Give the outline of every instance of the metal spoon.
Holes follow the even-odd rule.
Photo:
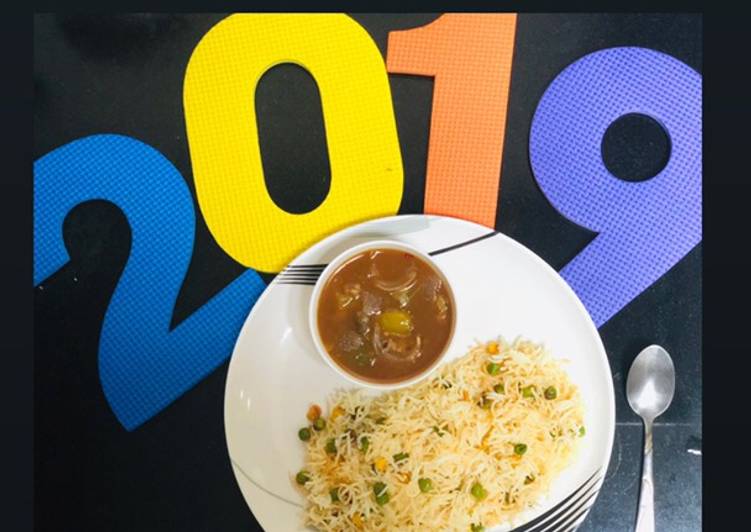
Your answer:
[[[645,429],[644,452],[640,493],[635,532],[654,532],[654,503],[652,430],[654,420],[668,408],[673,398],[675,387],[675,372],[672,359],[665,349],[656,345],[651,345],[640,352],[632,364],[627,379],[627,398],[631,407],[643,420]]]

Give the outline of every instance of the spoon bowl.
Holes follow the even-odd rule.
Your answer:
[[[644,419],[652,421],[667,410],[673,399],[675,388],[675,369],[671,358],[665,349],[657,345],[651,345],[641,351],[632,364],[627,379],[627,399],[632,410]]]

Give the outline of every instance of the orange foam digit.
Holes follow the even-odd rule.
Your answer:
[[[460,217],[494,228],[496,216],[516,23],[516,14],[445,14],[427,26],[389,33],[387,67],[389,72],[435,77],[425,192],[425,212]]]

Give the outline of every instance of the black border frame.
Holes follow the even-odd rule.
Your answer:
[[[705,436],[703,521],[707,529],[737,528],[742,521],[732,521],[732,514],[743,506],[744,489],[734,489],[745,478],[737,466],[746,461],[744,395],[747,385],[742,366],[749,351],[745,339],[747,304],[751,295],[746,277],[751,269],[750,255],[743,243],[749,223],[746,219],[746,200],[751,197],[751,185],[743,170],[741,157],[748,138],[744,119],[751,116],[748,101],[748,71],[744,64],[747,28],[741,12],[729,11],[722,16],[705,15],[705,68],[704,265],[704,354],[704,429]],[[33,87],[28,76],[31,65],[31,18],[27,15],[5,15],[2,20],[2,42],[6,51],[3,89],[5,161],[11,163],[4,173],[0,224],[7,249],[2,262],[6,289],[4,311],[11,326],[3,331],[4,357],[12,368],[4,375],[3,402],[7,413],[3,440],[11,475],[5,477],[9,495],[4,502],[15,511],[6,515],[1,528],[8,530],[30,530],[32,526],[33,445],[32,422],[33,398],[31,348],[32,344],[31,253],[32,188],[30,146]],[[562,9],[558,3],[535,2],[527,5],[526,10]],[[632,2],[628,10],[655,10],[655,3]],[[399,9],[415,10],[417,6],[401,2]],[[509,9],[520,6],[505,3],[491,7]],[[488,9],[491,5],[475,6],[475,10]],[[294,6],[278,4],[273,10]],[[327,10],[334,8],[329,4],[320,4]],[[182,3],[181,9],[196,7]],[[462,10],[471,10],[470,6],[462,5]],[[42,11],[54,6],[42,5]],[[213,5],[212,11],[223,6]]]

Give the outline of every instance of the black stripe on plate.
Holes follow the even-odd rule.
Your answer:
[[[527,523],[519,527],[515,528],[512,532],[535,532],[551,525],[565,512],[569,510],[583,498],[582,491],[586,495],[590,488],[597,485],[599,481],[599,477],[595,479],[599,473],[599,470],[594,473],[580,486],[576,490],[555,506],[546,512]],[[595,482],[590,484],[594,478]]]
[[[291,264],[286,267],[286,269],[316,269],[323,270],[329,264],[317,264],[303,265]]]
[[[549,527],[545,529],[544,532],[563,532],[570,529],[589,509],[599,490],[592,490],[596,486],[596,482],[587,490],[588,492],[576,506],[572,503],[566,510],[566,513],[561,512],[554,522],[544,524]]]
[[[489,238],[498,234],[497,230],[479,237],[474,238],[467,241],[434,251],[428,253],[428,255],[433,256],[437,255],[460,248]]]
[[[314,286],[316,282],[327,265],[328,264],[290,264],[279,273],[274,280],[275,284],[305,285]]]
[[[589,504],[583,507],[584,503],[577,508],[577,511],[568,519],[564,523],[557,525],[557,528],[550,528],[544,532],[567,532],[578,527],[578,521],[587,513],[593,504]],[[588,502],[598,492],[595,492],[584,502]]]
[[[314,284],[328,264],[312,264],[308,265],[296,264],[290,264],[278,274],[274,281],[278,284]],[[429,252],[428,255],[433,256],[452,251],[497,235],[497,230],[490,233],[444,248]]]

